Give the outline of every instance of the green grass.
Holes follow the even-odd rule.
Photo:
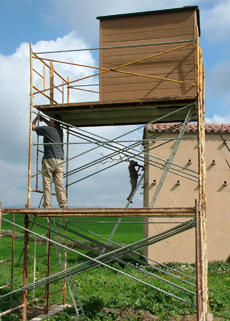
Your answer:
[[[118,309],[125,308],[135,311],[145,310],[154,315],[158,316],[160,320],[168,320],[170,317],[195,313],[195,308],[157,291],[147,286],[104,267],[98,267],[73,276],[87,317],[82,320],[106,321],[117,320],[117,313]],[[230,320],[230,263],[226,262],[213,262],[209,264],[209,285],[210,309],[213,314],[221,317],[221,320]],[[162,289],[191,302],[195,303],[195,298],[161,281],[139,272],[127,266],[123,268],[117,263],[113,263],[113,267]],[[16,228],[14,271],[14,289],[20,288],[23,283],[23,261],[24,233]],[[143,224],[124,224],[119,226],[115,234],[117,240],[124,244],[137,241],[143,237],[142,232],[143,228]],[[86,218],[79,218],[74,224],[92,231],[97,234],[102,235],[107,239],[114,225],[115,224],[103,224],[92,223],[96,219]],[[8,259],[11,255],[11,247],[12,243],[11,238],[5,237],[1,239],[1,259]],[[11,262],[1,264],[0,275],[0,286],[10,282],[10,274]],[[195,276],[195,266],[193,265],[171,263],[170,265],[188,274]],[[44,256],[37,259],[37,277],[42,279],[45,275],[46,259]],[[29,263],[29,283],[33,282],[33,254],[34,249],[33,244],[34,238],[31,236]],[[51,273],[57,272],[59,264],[58,257],[55,249],[52,245],[51,250],[52,254],[51,259]],[[74,309],[69,309],[58,316],[48,319],[51,320],[72,320],[74,316]],[[82,249],[76,249],[77,251],[88,254],[93,254],[84,246],[87,244],[92,246],[92,242],[86,241],[71,233],[71,237],[80,241],[82,245]],[[81,263],[82,259],[78,254],[68,252],[68,261],[70,266]],[[62,294],[60,293],[50,297],[50,304],[63,304],[63,299]],[[44,242],[36,246],[37,256],[44,255],[47,249]],[[15,312],[9,316],[2,317],[3,321],[21,320],[19,314]],[[50,292],[54,292],[63,286],[63,280],[50,285]],[[0,302],[0,310],[5,311],[9,306],[9,297],[6,298]],[[22,302],[22,292],[14,293],[14,305],[18,304]],[[44,285],[36,290],[36,297],[43,296],[45,292]],[[9,224],[3,223],[2,228],[3,232],[8,233],[11,227]],[[18,215],[15,222],[23,225],[23,216]],[[33,291],[28,291],[28,301],[33,300]],[[38,233],[45,235],[45,230],[37,226]],[[45,225],[47,221],[40,217],[39,224]],[[67,303],[71,303],[71,299],[67,292]],[[1,294],[7,293],[8,289],[2,289]],[[106,218],[109,222],[114,221],[114,218]],[[134,218],[128,218],[124,220],[134,221]],[[79,223],[84,220],[91,223]],[[136,321],[142,319],[137,319],[126,319]],[[171,282],[171,276],[166,277]],[[38,303],[44,305],[44,300]],[[59,223],[59,218],[55,220]],[[76,226],[72,230],[77,230]],[[93,238],[98,239],[95,235]],[[159,272],[156,273],[161,276]]]
[[[114,235],[113,240],[117,242],[118,241],[125,244],[134,242],[143,238],[143,229],[142,218],[134,217],[127,217],[122,219],[122,222],[119,226]],[[89,230],[106,238],[109,237],[117,221],[117,218],[110,217],[100,218],[95,219],[90,217],[80,217],[78,218],[68,218],[69,221],[78,226]],[[37,233],[43,235],[47,233],[44,228],[37,226],[37,228],[35,226],[35,224],[31,223],[30,228],[33,232],[37,229]],[[15,223],[21,226],[24,226],[24,215],[16,215]],[[41,217],[37,219],[37,223],[43,226],[47,226],[46,218]],[[12,227],[12,225],[3,221],[2,224],[2,230],[10,230]],[[64,225],[64,219],[57,218],[54,220],[58,223],[61,221]],[[12,215],[7,215],[6,217],[10,222],[12,219]],[[19,228],[15,228],[20,233],[24,233]],[[102,223],[94,223],[97,222],[108,222],[108,224]],[[72,234],[73,238],[78,238],[73,234]],[[126,223],[130,222],[130,224],[123,224],[124,221]],[[32,216],[31,221],[35,219]],[[133,222],[139,224],[133,224]],[[68,226],[71,228],[71,225]]]
[[[89,250],[86,246],[91,246],[93,242],[73,233],[76,232],[83,234],[87,237],[89,237],[94,240],[105,243],[105,240],[98,237],[96,235],[102,236],[103,238],[108,239],[117,221],[117,218],[98,218],[98,219],[86,217],[87,218],[79,218],[69,219],[70,222],[67,227],[73,231],[68,233],[68,236],[82,245],[81,247],[77,246],[76,250],[85,253]],[[111,241],[117,242],[120,244],[129,244],[137,241],[143,239],[143,228],[142,219],[140,218],[131,217],[122,219],[122,222],[134,222],[139,224],[120,224],[117,229]],[[47,222],[46,218],[39,217],[41,218],[37,218],[37,225],[34,223],[30,223],[30,230],[46,237],[47,232],[46,228],[47,226]],[[19,257],[23,249],[24,235],[24,231],[16,226],[15,231],[17,246],[15,246],[15,257]],[[2,259],[8,259],[12,243],[11,238],[5,237],[1,241],[0,246]],[[3,221],[2,224],[2,230],[4,234],[10,234],[12,229],[12,225]],[[15,223],[21,226],[24,226],[24,215],[16,215],[15,219]],[[30,254],[33,255],[33,241],[35,237],[32,233],[30,236]],[[64,219],[55,218],[55,222],[64,225]],[[37,255],[42,255],[42,247],[37,247]],[[69,258],[76,257],[76,253],[69,252]],[[69,246],[74,246],[74,243],[69,240],[67,240]],[[12,221],[12,215],[8,215],[7,220]],[[57,229],[60,234],[65,234],[65,231]],[[95,234],[91,234],[88,232],[82,231],[81,228],[92,232]],[[108,224],[102,223],[94,223],[99,221],[108,222]],[[51,224],[51,230],[56,231],[55,227]],[[44,243],[44,241],[37,236],[37,240]],[[31,217],[31,221],[33,221],[34,217]],[[59,241],[57,237],[55,241]],[[71,225],[72,222],[75,225]]]
[[[84,272],[74,277],[77,287],[84,309],[86,315],[85,319],[81,318],[81,320],[92,320],[97,321],[102,320],[106,321],[117,320],[116,313],[117,309],[126,308],[135,311],[144,310],[159,317],[159,320],[167,320],[171,317],[175,317],[180,315],[195,314],[195,308],[169,297],[133,280],[111,270],[99,266],[98,268]],[[230,303],[229,282],[230,264],[221,262],[213,262],[209,264],[209,282],[210,304],[210,309],[214,316],[220,316],[222,320],[230,320]],[[49,318],[49,320],[72,320],[74,313],[74,309],[70,309],[54,318]],[[195,270],[194,265],[174,264],[178,270],[194,275]],[[113,266],[136,277],[141,277],[138,272],[127,267],[123,270],[118,264],[114,264]],[[62,296],[61,294],[50,297],[50,304],[62,304]],[[160,286],[160,281],[146,277],[145,280],[156,286]],[[37,296],[44,294],[44,289],[40,288],[35,291]],[[173,294],[182,296],[182,298],[187,298],[181,291],[177,290]],[[51,292],[58,289],[58,283],[50,286]],[[40,262],[39,268],[40,272],[44,272],[43,262]],[[17,294],[14,300],[19,300],[22,294]],[[57,265],[57,259],[52,258],[53,263]],[[169,291],[170,287],[166,285],[162,287]],[[67,295],[67,302],[71,303],[69,295]],[[29,292],[29,301],[32,297],[32,292]],[[105,309],[110,309],[109,316]],[[4,275],[6,271],[0,271]],[[4,321],[8,319],[3,318]],[[21,320],[19,318],[14,320]]]

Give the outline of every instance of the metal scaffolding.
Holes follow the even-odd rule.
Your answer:
[[[1,316],[23,307],[23,320],[27,320],[27,308],[29,304],[37,301],[35,289],[45,286],[45,312],[49,312],[50,285],[61,280],[65,281],[58,291],[62,291],[64,305],[66,301],[66,291],[68,287],[77,316],[84,313],[73,277],[85,271],[101,265],[124,275],[165,294],[173,297],[197,308],[197,321],[206,321],[208,314],[207,245],[205,167],[204,95],[204,73],[201,50],[199,46],[198,30],[196,39],[188,43],[182,44],[176,41],[174,51],[189,46],[196,46],[196,82],[188,85],[196,87],[196,96],[183,100],[172,98],[165,100],[154,99],[147,105],[143,101],[142,111],[149,124],[177,119],[181,128],[170,157],[167,161],[149,155],[150,150],[139,151],[138,147],[143,144],[143,141],[134,141],[123,138],[137,130],[143,129],[146,124],[140,125],[135,129],[113,139],[108,139],[87,131],[80,127],[88,125],[79,118],[78,124],[75,117],[73,123],[65,122],[65,116],[62,125],[66,132],[66,171],[65,175],[67,196],[70,186],[132,158],[142,162],[147,166],[154,166],[163,170],[163,174],[149,208],[129,208],[130,202],[123,208],[82,208],[50,209],[31,208],[31,193],[43,193],[39,188],[39,178],[43,172],[39,170],[40,143],[38,138],[36,145],[32,143],[32,121],[33,113],[38,114],[42,113],[52,118],[51,114],[58,109],[63,116],[71,111],[79,115],[85,111],[88,115],[90,109],[95,113],[101,113],[101,107],[107,108],[106,116],[110,115],[108,108],[110,104],[101,102],[75,103],[70,103],[70,90],[76,89],[96,93],[96,90],[88,90],[88,85],[81,85],[81,81],[97,76],[101,73],[112,72],[109,69],[83,65],[55,59],[46,58],[42,55],[51,53],[34,53],[30,44],[30,115],[27,204],[25,209],[0,209],[0,220],[24,231],[25,235],[24,256],[24,270],[23,285],[17,289],[13,289],[13,277],[10,287],[10,291],[0,297],[0,299],[10,296],[12,302],[12,295],[19,292],[23,292],[23,303],[14,308],[10,303],[10,309],[0,314]],[[149,263],[138,250],[195,227],[196,240],[196,259],[197,273],[196,278],[192,278],[161,264],[156,265],[157,261]],[[111,240],[124,217],[166,217],[170,219],[178,217],[184,217],[185,221],[166,231],[125,246]],[[199,191],[199,199],[192,208],[154,208],[155,202],[163,184],[166,176],[169,172],[194,181],[198,181]],[[198,121],[198,173],[172,162],[189,121]],[[46,275],[38,281],[36,277],[36,245],[34,249],[34,275],[32,283],[28,283],[28,270],[30,234],[46,243]],[[84,228],[80,227],[74,219],[77,217],[115,217],[114,226],[108,240]],[[64,77],[53,67],[59,64],[65,64],[97,70],[99,72],[74,80]],[[107,150],[108,154],[69,171],[69,162],[101,147]],[[168,292],[143,280],[146,274],[150,277],[159,279],[189,295],[185,300],[172,292]],[[67,241],[77,246],[76,235],[94,245],[88,249],[95,251],[96,257],[91,257],[78,251],[67,245]],[[71,158],[69,154],[70,136],[81,139],[83,144],[94,145],[85,151]],[[69,177],[115,157],[120,157],[115,163],[70,182]],[[50,273],[50,248],[51,244],[55,246],[59,260],[59,271],[53,274]],[[141,101],[135,102],[120,102],[116,106],[115,115],[118,124],[120,107],[124,106],[129,111],[133,108],[140,109]],[[138,271],[142,277],[137,278],[110,265],[113,261]],[[67,255],[68,251],[85,258],[85,262],[69,267]],[[16,224],[14,220],[7,220],[4,216],[11,214],[24,215],[25,221],[24,227]],[[35,174],[32,175],[32,146],[36,146],[36,157]],[[48,105],[35,104],[34,99],[39,95],[48,101]],[[136,189],[132,197],[141,185],[146,188],[144,173],[140,178]],[[159,105],[168,105],[167,112],[162,108],[159,114],[154,114],[155,107]],[[159,271],[166,276],[170,275],[177,282],[169,281],[153,272]],[[28,291],[34,291],[34,299],[28,303],[27,296]],[[42,88],[38,88],[34,83],[35,76],[42,81]],[[124,73],[122,66],[114,67],[112,71]],[[45,230],[43,235],[36,233],[36,226]],[[127,72],[133,76],[144,77],[151,77],[146,75]],[[143,264],[148,270],[131,263],[130,261]],[[165,81],[177,81],[166,77],[158,80]],[[147,60],[157,55],[141,58],[140,61]],[[159,135],[153,135],[150,139],[159,139]],[[131,61],[126,65],[133,65],[138,61]],[[138,124],[133,120],[130,116],[130,124]],[[169,49],[159,54],[167,54]],[[150,108],[153,118],[149,118]],[[160,142],[159,147],[167,142]],[[93,48],[106,50],[110,48]],[[31,188],[33,179],[35,187]],[[55,218],[60,217],[59,223]],[[94,125],[99,125],[97,120]],[[89,125],[93,125],[91,119]],[[37,218],[43,220],[38,222]],[[158,44],[148,44],[149,46]],[[150,76],[155,79],[158,77]],[[111,115],[111,124],[113,119]]]

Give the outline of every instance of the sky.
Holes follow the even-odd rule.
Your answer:
[[[198,5],[200,10],[200,18],[201,30],[200,45],[202,49],[205,72],[205,105],[207,122],[222,123],[230,123],[230,0],[170,0],[128,0],[124,1],[98,0],[86,0],[82,1],[72,0],[0,0],[0,102],[1,106],[0,129],[0,199],[3,207],[25,206],[27,199],[28,138],[29,130],[30,82],[29,45],[31,41],[34,52],[87,48],[94,48],[99,46],[99,21],[95,18],[99,16],[174,8],[189,5]],[[70,183],[80,179],[81,181],[69,187],[69,206],[82,206],[125,207],[130,188],[127,166],[128,162],[120,162],[122,155],[118,154],[111,159],[70,177]],[[96,52],[86,52],[65,53],[57,58],[64,60],[68,54],[70,61],[77,61],[82,64],[97,65],[97,57]],[[94,129],[88,129],[104,139],[112,139],[134,128],[120,127],[101,127]],[[96,149],[92,152],[73,160],[70,165],[70,169],[86,164],[94,159],[107,155],[108,151],[103,149]],[[90,73],[81,68],[76,69],[62,66],[59,71],[72,76],[85,77]],[[70,157],[92,148],[92,145],[74,144],[70,146]],[[72,96],[78,101],[86,101],[95,100],[95,94],[79,92]],[[142,190],[140,189],[135,196],[133,207],[142,206]],[[31,206],[38,207],[41,199],[41,194],[32,195]],[[125,136],[126,139],[141,139],[141,129],[130,136]],[[86,179],[82,178],[111,165],[112,167]],[[33,151],[32,156],[32,176],[34,172],[35,156]],[[33,143],[36,143],[36,134],[33,132]],[[137,151],[141,152],[141,147],[137,147]],[[91,84],[96,80],[88,80]]]

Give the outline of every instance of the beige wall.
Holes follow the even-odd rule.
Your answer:
[[[230,254],[230,197],[229,197],[230,185],[223,186],[224,181],[230,184],[230,169],[225,159],[229,160],[229,153],[219,135],[214,133],[210,134],[206,133],[207,196],[208,243],[208,255],[209,261],[216,260],[226,260]],[[146,250],[145,254],[150,258],[160,262],[170,262],[175,261],[193,263],[195,262],[195,229],[188,231],[168,239],[158,244],[153,245]],[[198,199],[198,183],[194,182],[170,173],[169,172],[155,204],[154,207],[193,207],[195,204],[195,199]],[[191,140],[183,140],[180,145],[173,162],[181,166],[197,171],[197,161],[198,157],[197,148],[197,143],[196,138]],[[147,187],[145,187],[144,202],[144,206],[149,206],[157,186],[152,184],[153,180],[159,183],[163,171],[151,166],[145,171]],[[162,222],[175,222],[184,221],[185,219],[172,218],[166,219],[157,219],[151,219],[152,222],[161,222],[161,223],[146,225],[144,231],[145,236],[159,233],[177,224],[163,224]],[[150,154],[167,160],[170,156],[174,144],[171,142],[161,147],[154,149]],[[169,133],[160,137],[168,138],[177,137],[177,134]],[[225,139],[230,143],[230,134],[224,134]],[[158,145],[159,141],[151,143],[150,147]],[[193,133],[185,136],[191,138],[197,135]],[[179,185],[176,184],[177,180],[181,181]],[[215,160],[215,165],[211,165],[213,160]],[[188,164],[190,158],[192,163]]]

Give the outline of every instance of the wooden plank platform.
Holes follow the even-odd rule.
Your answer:
[[[177,97],[179,98],[172,97],[136,100],[98,101],[91,102],[71,103],[47,105],[34,105],[35,108],[50,117],[54,117],[54,113],[60,115],[65,123],[78,127],[95,126],[126,125],[144,124],[160,118],[162,118],[156,122],[167,122],[184,121],[188,108],[182,108],[196,102],[196,96],[192,96],[190,97]],[[194,104],[194,109],[193,116],[196,116],[196,107]]]
[[[96,217],[141,217],[195,217],[195,207],[188,207],[182,208],[178,208],[74,208],[58,209],[60,208],[44,209],[31,208],[29,209],[25,208],[21,209],[17,208],[2,208],[0,211],[4,214],[8,213],[8,214],[12,213],[37,216],[42,217]]]

